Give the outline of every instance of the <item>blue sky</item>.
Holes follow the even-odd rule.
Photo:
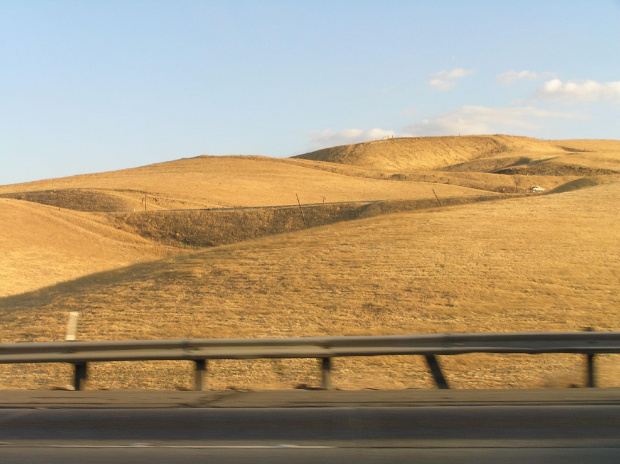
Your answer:
[[[548,139],[587,138],[620,139],[620,0],[420,1],[319,1],[234,1],[134,0],[70,1],[0,0],[0,184],[112,170],[199,155],[255,154],[282,158],[329,146],[393,136],[409,136],[506,133]]]

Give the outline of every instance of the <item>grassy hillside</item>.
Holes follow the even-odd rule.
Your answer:
[[[364,206],[337,206],[306,207],[306,222],[302,221],[298,209],[170,213],[169,209],[189,209],[222,206],[250,206],[295,205],[298,197],[302,204],[344,201],[399,201],[409,198],[408,209],[436,203],[436,194],[444,201],[473,201],[485,195],[494,196],[496,192],[484,192],[468,187],[368,178],[329,172],[297,163],[258,157],[198,157],[121,171],[47,180],[15,185],[0,186],[1,215],[0,232],[4,238],[0,245],[1,276],[0,296],[20,293],[108,269],[154,258],[173,251],[160,246],[165,244],[183,248],[219,245],[364,216]],[[111,214],[86,214],[89,212],[106,212]],[[69,210],[84,211],[80,215]]]
[[[329,148],[298,156],[297,158],[341,164],[382,171],[403,172],[426,170],[441,170],[467,172],[478,172],[548,176],[582,176],[620,174],[620,141],[545,141],[523,137],[496,135],[489,136],[434,137],[398,138]]]
[[[430,197],[426,195],[414,200],[400,200],[309,205],[285,207],[252,208],[212,210],[138,212],[110,215],[109,219],[115,223],[117,227],[157,242],[180,247],[207,247],[240,242],[246,240],[301,230],[344,221],[348,221],[386,214],[481,201],[501,200],[504,196],[483,194],[479,196]]]
[[[441,184],[442,194],[449,196],[480,195],[470,189],[504,193],[525,192],[532,185],[541,185],[550,190],[583,177],[616,176],[620,171],[620,142],[608,141],[585,142],[575,141],[543,141],[521,137],[497,136],[470,136],[391,139],[328,149],[291,159],[274,159],[254,156],[200,157],[156,164],[133,169],[11,185],[0,186],[0,197],[27,200],[64,208],[88,211],[130,211],[232,207],[256,207],[297,204],[297,196],[302,203],[310,203],[418,199],[432,194],[431,189]]]
[[[620,199],[620,184],[610,184],[561,194],[446,207],[421,212],[399,213],[256,240],[101,273],[36,292],[0,299],[3,323],[0,336],[5,341],[62,340],[68,310],[80,311],[79,339],[88,340],[195,337],[282,337],[291,336],[505,331],[580,330],[589,325],[601,330],[620,330],[618,286],[620,272],[617,204]],[[563,386],[583,383],[583,362],[572,356],[469,356],[445,359],[449,379],[456,387],[512,387]],[[213,388],[278,387],[319,383],[315,361],[212,362]],[[431,385],[420,360],[400,357],[365,360],[336,360],[335,385],[342,388],[380,387],[385,388],[422,387]],[[188,388],[191,380],[189,363],[147,363],[141,366],[119,363],[93,366],[93,388]],[[44,387],[67,383],[68,372],[44,367],[15,366],[2,368],[2,387],[18,387],[27,379],[28,385]],[[613,358],[601,359],[602,385],[620,385],[620,372]]]
[[[600,330],[619,330],[620,246],[617,206],[620,199],[620,141],[542,141],[521,137],[489,136],[395,139],[329,149],[305,158],[273,159],[258,157],[198,157],[126,170],[0,187],[0,340],[6,342],[63,340],[68,311],[80,311],[79,340],[104,340],[200,337],[248,337],[508,331],[573,331],[592,326]],[[445,359],[449,381],[459,388],[583,385],[584,364],[573,356],[468,356]],[[320,384],[315,360],[273,361],[210,363],[214,388],[276,388]],[[421,360],[407,357],[337,360],[334,383],[341,388],[415,388],[432,386]],[[190,388],[191,363],[94,364],[91,388]],[[49,388],[66,385],[70,377],[69,366],[0,366],[0,388]],[[620,386],[617,357],[601,357],[602,386]],[[545,195],[527,193],[532,184],[546,188]]]
[[[297,197],[304,203],[339,202],[406,199],[432,196],[432,185],[415,182],[402,183],[396,180],[361,177],[312,168],[299,163],[256,157],[198,157],[121,171],[40,181],[30,183],[0,186],[0,195],[8,195],[15,198],[46,194],[46,203],[59,192],[69,190],[73,192],[75,207],[66,203],[54,205],[79,209],[85,204],[91,203],[94,196],[99,194],[103,206],[94,210],[109,211],[110,197],[116,197],[125,202],[122,211],[143,210],[145,194],[148,210],[290,205],[297,203]],[[480,195],[477,191],[456,185],[438,186],[445,196],[468,195]],[[83,190],[83,198],[79,197],[77,189]]]
[[[170,253],[170,249],[141,238],[133,234],[119,230],[108,223],[103,217],[50,207],[28,202],[5,199],[0,199],[0,297],[17,294],[44,287],[96,272],[113,269],[142,261],[149,261]]]
[[[546,142],[522,137],[496,136],[467,136],[459,137],[449,136],[447,137],[425,137],[397,138],[329,148],[299,156],[298,158],[333,162],[377,169],[397,171],[438,169],[480,158],[501,157],[513,152],[530,153],[539,155],[558,153],[564,150]]]

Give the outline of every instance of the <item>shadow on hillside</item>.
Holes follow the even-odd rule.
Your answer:
[[[549,192],[551,194],[559,193],[563,193],[572,191],[595,186],[600,185],[600,182],[595,179],[585,177],[587,178],[582,178],[571,181],[557,187]]]
[[[361,204],[350,204],[303,207],[304,217],[300,213],[299,208],[261,209],[221,212],[210,211],[139,213],[127,215],[139,221],[132,225],[138,233],[152,240],[193,247],[178,255],[153,261],[138,263],[125,267],[91,274],[25,293],[0,298],[0,315],[43,307],[58,299],[96,291],[100,293],[139,280],[156,280],[169,277],[171,268],[177,264],[174,274],[182,274],[182,262],[209,250],[215,251],[218,246],[232,244],[263,237],[298,231],[339,222],[376,217],[381,215],[435,208],[503,198],[499,196],[481,196],[468,198],[457,197],[421,200],[385,201]]]
[[[0,194],[0,197],[26,201],[67,209],[78,211],[91,212],[108,212],[130,210],[132,209],[127,201],[111,195],[98,191],[86,189],[56,189],[54,190],[47,190]]]
[[[12,295],[0,298],[0,314],[5,314],[32,309],[39,309],[49,304],[58,298],[63,298],[88,293],[95,289],[100,292],[122,284],[140,279],[152,278],[166,268],[166,263],[189,255],[182,255],[171,258],[134,264],[129,266],[112,270],[103,271],[59,283],[46,287],[16,295]],[[157,263],[162,264],[157,267]]]
[[[25,293],[0,298],[0,315],[32,309],[39,309],[58,299],[96,291],[100,293],[131,282],[169,278],[173,267],[175,276],[182,279],[183,263],[208,251],[217,251],[214,247],[242,242],[267,236],[283,234],[344,221],[370,218],[382,215],[423,210],[486,201],[523,197],[528,194],[467,197],[454,197],[417,200],[382,201],[359,204],[348,204],[304,206],[302,218],[299,208],[252,209],[226,212],[206,211],[139,213],[119,216],[119,220],[127,222],[138,233],[155,241],[195,247],[172,257],[130,265],[122,268],[99,272]],[[606,182],[600,179],[580,178],[562,185],[546,194],[562,193],[595,186]]]

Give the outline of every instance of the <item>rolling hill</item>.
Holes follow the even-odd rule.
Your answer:
[[[80,214],[70,210],[60,209],[34,203],[0,198],[0,285],[0,297],[26,292],[100,271],[109,270],[142,261],[151,260],[167,255],[171,252],[169,248],[146,240],[136,235],[117,229],[100,216]]]
[[[384,171],[401,172],[425,170],[452,170],[482,172],[497,172],[507,168],[518,168],[529,174],[534,174],[541,169],[531,169],[542,164],[549,168],[545,175],[559,175],[573,173],[585,173],[614,174],[620,172],[620,141],[546,141],[522,137],[496,135],[486,136],[393,138],[365,143],[329,148],[298,156],[296,158],[342,164]],[[563,172],[553,172],[552,166],[556,166],[556,171],[562,171],[558,166],[563,166]]]
[[[511,149],[505,142],[515,139],[499,136],[467,136],[463,137],[432,137],[394,138],[351,145],[329,148],[298,156],[298,158],[333,162],[376,169],[395,171],[420,170],[438,169],[483,157],[501,156]],[[560,151],[543,142],[539,143],[531,139],[525,139],[529,142],[527,148],[535,147],[536,151],[548,152],[555,152]]]
[[[0,339],[6,342],[63,340],[67,311],[80,311],[79,340],[104,340],[203,337],[257,337],[507,331],[575,331],[591,326],[599,330],[620,330],[620,261],[619,176],[613,172],[620,154],[620,141],[543,141],[495,135],[468,155],[466,144],[454,145],[461,158],[430,170],[396,172],[375,160],[377,167],[343,164],[344,158],[271,160],[257,157],[194,158],[129,170],[0,187],[0,237],[4,296],[0,296]],[[449,381],[458,388],[564,386],[583,384],[582,362],[570,355],[501,357],[469,355],[444,360]],[[320,383],[314,360],[282,361],[245,362],[220,361],[210,364],[214,388],[279,388]],[[334,381],[337,388],[419,388],[431,386],[421,359],[404,357],[337,360]],[[91,388],[190,388],[191,363],[93,364]],[[576,156],[573,166],[588,167],[580,175],[537,175],[450,170],[459,164],[514,155],[558,165]],[[65,385],[70,379],[67,366],[0,366],[1,388],[51,388]],[[165,211],[180,206],[278,206],[294,203],[297,191],[302,199],[317,197],[317,207],[303,206],[308,215],[302,222],[298,207],[275,214],[264,208],[221,211]],[[163,235],[208,233],[233,238],[224,245],[187,247],[163,240]],[[617,357],[600,357],[601,386],[620,386]],[[536,195],[526,193],[526,186],[543,181],[558,193]],[[450,184],[455,179],[490,183],[489,190]],[[67,207],[38,204],[43,199],[49,203],[55,190]],[[324,192],[331,201],[363,202],[358,205],[322,205]],[[135,204],[139,210],[146,188],[148,212],[125,210]],[[517,191],[500,193],[495,178]],[[434,149],[440,152],[453,143],[446,138]],[[89,202],[96,212],[74,211]],[[502,142],[507,148],[503,152],[492,148]],[[521,166],[537,166],[532,160]]]
[[[236,156],[220,157],[202,156],[118,171],[0,186],[0,196],[28,200],[65,208],[92,211],[140,211],[145,209],[154,210],[235,207],[258,207],[296,204],[298,196],[302,203],[310,203],[413,199],[424,195],[432,197],[432,188],[440,188],[445,196],[479,195],[480,191],[505,193],[524,192],[534,183],[543,185],[549,190],[583,177],[604,177],[620,173],[620,141],[595,141],[585,150],[588,141],[543,141],[521,137],[499,136],[452,137],[392,139],[327,149],[289,159],[277,159],[254,156]]]
[[[421,196],[432,196],[431,185],[412,182],[405,183],[390,179],[378,179],[331,172],[306,166],[302,163],[258,157],[207,157],[203,156],[120,171],[33,182],[0,187],[0,195],[26,199],[37,194],[49,204],[70,207],[69,198],[53,200],[61,192],[72,192],[75,210],[86,204],[95,204],[90,209],[96,211],[110,211],[111,197],[117,198],[120,211],[144,210],[143,201],[146,193],[148,210],[272,206],[297,204],[297,195],[303,203],[341,202],[417,198]],[[442,185],[437,187],[446,195],[479,195],[480,192],[454,185]],[[100,195],[103,206],[99,207],[91,198]]]

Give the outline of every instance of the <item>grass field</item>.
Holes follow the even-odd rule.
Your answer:
[[[220,204],[228,191],[232,193],[227,205],[287,204],[296,175],[305,180],[315,193],[330,191],[338,201],[396,200],[418,206],[407,208],[384,207],[372,214],[339,217],[326,224],[306,228],[296,211],[277,220],[296,227],[275,227],[276,219],[265,211],[232,215],[220,231],[231,238],[235,228],[250,231],[223,245],[199,247],[161,239],[175,227],[184,234],[216,233],[218,220],[191,219],[191,213],[152,212],[168,219],[158,221],[144,214],[140,224],[152,223],[152,236],[140,235],[138,226],[127,219],[139,213],[75,211],[22,200],[0,199],[3,295],[0,299],[0,341],[63,341],[68,311],[80,311],[79,340],[113,340],[175,338],[270,337],[466,332],[577,331],[589,328],[620,331],[620,221],[616,210],[620,199],[620,184],[613,168],[620,164],[620,141],[558,141],[544,145],[564,152],[559,157],[581,156],[578,166],[588,166],[590,176],[539,176],[560,193],[535,195],[412,180],[424,175],[439,181],[451,165],[403,173],[403,180],[391,180],[384,165],[374,171],[331,160],[290,160],[201,158],[119,172],[0,187],[0,193],[12,195],[66,189],[105,189],[115,195],[141,176],[143,185],[152,181],[150,194],[176,202]],[[516,356],[469,355],[442,359],[449,380],[456,388],[540,387],[584,385],[585,361],[574,355]],[[284,388],[320,385],[316,360],[211,362],[212,388]],[[333,380],[337,388],[424,388],[432,385],[422,360],[414,357],[382,357],[370,359],[337,359]],[[191,388],[191,363],[104,363],[92,365],[91,388]],[[69,384],[69,366],[0,366],[0,388],[55,388]],[[196,163],[210,162],[210,184],[220,175],[222,187],[210,196],[178,183],[188,169],[188,179],[196,177]],[[601,386],[620,386],[620,367],[617,356],[600,357]],[[501,178],[508,186],[531,176],[470,171],[471,178]],[[256,177],[273,189],[244,199]],[[493,151],[489,157],[526,155],[511,147]],[[251,231],[261,220],[272,233],[252,236]],[[515,138],[532,153],[541,142]],[[474,154],[479,166],[489,143],[488,139]],[[439,204],[442,198],[460,198],[464,204]],[[459,145],[461,164],[466,150]],[[451,142],[442,139],[442,151]],[[328,214],[319,207],[317,217]]]
[[[0,282],[0,297],[21,293],[90,274],[94,272],[113,269],[142,261],[150,261],[174,252],[167,247],[148,241],[134,234],[127,233],[110,225],[106,219],[99,215],[87,215],[69,210],[50,207],[30,202],[0,198]]]

